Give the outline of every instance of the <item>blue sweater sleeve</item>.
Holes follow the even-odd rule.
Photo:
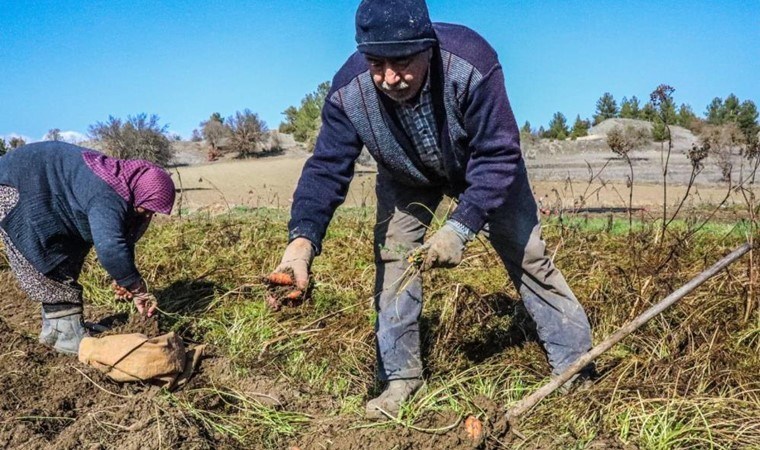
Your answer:
[[[476,232],[480,231],[487,220],[488,215],[506,202],[508,191],[520,167],[522,156],[519,139],[519,131],[508,100],[501,66],[496,64],[484,77],[471,94],[464,116],[466,132],[470,138],[470,155],[465,176],[467,187],[459,198],[459,204],[450,218]]]
[[[140,280],[141,276],[135,265],[134,248],[127,236],[127,212],[118,205],[95,201],[89,208],[87,213],[95,249],[100,263],[112,278],[121,286],[129,286]]]
[[[307,239],[314,245],[317,254],[321,253],[321,244],[330,221],[336,209],[345,199],[350,182],[353,177],[355,160],[359,155],[363,145],[352,124],[339,105],[328,96],[322,111],[322,125],[313,154],[307,161],[304,167],[295,192],[289,225],[289,241],[301,236]]]

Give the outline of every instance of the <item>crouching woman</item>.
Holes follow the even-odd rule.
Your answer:
[[[114,159],[94,151],[62,142],[44,142],[22,146],[0,158],[0,232],[11,268],[21,288],[31,299],[42,303],[42,330],[39,341],[65,354],[77,354],[80,341],[87,334],[83,320],[82,286],[77,282],[88,251],[94,246],[99,262],[114,280],[114,288],[120,297],[132,299],[141,314],[152,315],[157,305],[135,264],[134,245],[146,230],[154,213],[170,214],[175,199],[175,188],[170,176],[161,168],[147,161]]]

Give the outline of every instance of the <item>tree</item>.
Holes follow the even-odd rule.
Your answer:
[[[321,111],[330,88],[330,81],[325,81],[318,86],[316,91],[308,94],[302,99],[299,107],[290,106],[282,113],[286,119],[280,124],[279,129],[280,132],[293,134],[295,140],[299,142],[305,142],[311,151],[321,126]]]
[[[653,122],[653,127],[652,125],[651,133],[652,139],[656,142],[663,142],[668,139],[669,135],[668,130],[665,123],[658,116]]]
[[[10,149],[16,149],[22,146],[26,145],[26,141],[23,138],[19,137],[12,137],[8,142],[9,147],[10,145]]]
[[[707,124],[716,125],[736,124],[743,135],[746,143],[751,145],[757,141],[757,134],[760,129],[757,124],[758,112],[755,103],[750,100],[740,101],[737,96],[732,93],[727,97],[725,101],[718,97],[714,98],[708,106],[705,113]]]
[[[587,120],[581,120],[579,113],[576,118],[572,128],[570,134],[571,139],[575,139],[579,137],[588,136],[588,131],[590,127],[590,122]]]
[[[553,117],[549,124],[549,129],[546,133],[546,137],[554,139],[562,140],[566,139],[569,133],[566,117],[560,112],[556,112]]]
[[[705,114],[707,122],[712,125],[721,125],[724,121],[724,117],[725,112],[722,99],[716,96],[707,107]]]
[[[529,121],[526,121],[524,125],[520,128],[520,138],[521,142],[525,145],[533,144],[537,141],[538,137],[533,131]]]
[[[200,130],[196,128],[197,129],[193,129],[191,136],[191,142],[202,142],[203,140],[203,136]]]
[[[159,116],[142,113],[135,116],[128,116],[126,121],[110,116],[106,122],[99,122],[89,127],[89,133],[91,138],[102,143],[105,151],[110,156],[121,159],[144,159],[162,166],[167,165],[173,156],[173,151],[169,140],[166,135],[169,125],[159,125]]]
[[[641,113],[639,100],[636,96],[632,96],[630,100],[628,100],[624,97],[621,103],[619,117],[623,118],[634,119],[639,119]]]
[[[63,137],[59,128],[54,128],[49,130],[42,140],[46,141],[62,141]]]
[[[652,122],[654,121],[657,115],[656,109],[651,101],[645,104],[640,113],[639,116],[640,119]]]
[[[693,129],[695,125],[695,122],[699,120],[695,114],[692,109],[688,104],[682,103],[678,109],[676,121],[677,124],[684,127],[689,129]]]
[[[7,144],[5,140],[2,138],[0,138],[0,156],[2,156],[7,153],[10,149]]]
[[[649,96],[659,119],[667,125],[672,125],[677,123],[677,115],[674,100],[672,94],[675,90],[674,88],[668,85],[662,84]]]
[[[207,144],[209,145],[208,160],[211,161],[215,160],[220,154],[220,146],[230,135],[230,130],[224,124],[224,120],[217,111],[210,116],[208,120],[200,123],[201,133]]]
[[[758,124],[758,111],[754,102],[750,100],[745,100],[740,107],[736,118],[736,122],[738,126],[745,138],[747,144],[752,144],[757,143],[760,130],[760,126]]]
[[[708,123],[712,125],[720,125],[731,122],[736,123],[741,110],[741,102],[735,94],[731,93],[725,100],[725,101],[718,97],[714,98],[708,106],[705,115]]]
[[[529,121],[526,121],[524,125],[521,127],[520,132],[521,136],[533,135],[532,134],[532,130],[531,125]]]
[[[605,92],[602,97],[599,98],[596,103],[596,112],[594,116],[594,125],[595,125],[607,119],[617,117],[619,111],[616,103],[613,97],[609,92]]]
[[[633,119],[632,112],[632,106],[629,100],[624,96],[621,101],[619,113],[619,117]]]
[[[723,104],[723,123],[732,122],[736,122],[739,115],[740,109],[740,101],[737,96],[732,93],[726,99]]]
[[[259,147],[264,140],[268,129],[265,122],[249,109],[242,110],[242,112],[238,111],[227,119],[226,124],[230,132],[231,149],[238,152],[240,156],[245,157],[252,155],[261,151]]]

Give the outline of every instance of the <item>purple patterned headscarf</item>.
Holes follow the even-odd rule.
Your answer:
[[[123,160],[109,157],[96,152],[83,152],[84,161],[90,169],[116,191],[124,200],[135,208],[139,207],[167,215],[171,213],[175,198],[175,186],[170,176],[165,170],[154,164],[144,160]]]

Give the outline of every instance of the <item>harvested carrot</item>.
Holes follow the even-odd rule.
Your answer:
[[[474,441],[479,441],[483,434],[483,426],[481,421],[474,416],[470,415],[465,421],[464,427],[467,434],[470,439]]]
[[[290,274],[282,272],[275,272],[268,275],[267,281],[273,285],[286,286],[295,285],[293,278]]]
[[[302,296],[303,292],[302,290],[294,290],[286,294],[285,298],[289,300],[294,300],[298,299]]]

